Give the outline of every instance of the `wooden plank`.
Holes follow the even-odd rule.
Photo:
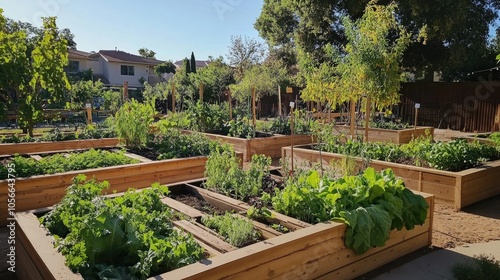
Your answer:
[[[228,252],[236,250],[237,248],[224,241],[217,236],[214,235],[209,232],[204,230],[198,226],[194,225],[194,224],[184,220],[180,220],[172,222],[177,226],[190,233],[195,237],[220,252]]]
[[[37,161],[39,161],[43,158],[41,156],[37,155],[30,155],[30,157]]]
[[[204,213],[194,208],[169,197],[166,197],[160,200],[171,208],[188,216],[194,219],[196,219],[201,218],[204,214]]]
[[[104,139],[95,139],[79,140],[75,140],[52,142],[42,142],[30,143],[0,144],[0,154],[15,154],[40,153],[54,151],[95,148],[114,147],[119,144],[119,138],[106,138]]]
[[[124,155],[130,158],[138,160],[141,162],[152,162],[152,160],[142,156],[135,154],[126,152],[125,154],[124,152]]]

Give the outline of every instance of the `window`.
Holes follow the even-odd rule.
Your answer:
[[[122,65],[121,66],[121,75],[134,76],[134,66]]]
[[[79,71],[79,61],[74,61],[70,60],[68,65],[64,67],[65,71],[67,71],[69,73],[75,73]]]

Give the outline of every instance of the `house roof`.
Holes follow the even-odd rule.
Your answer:
[[[68,57],[74,59],[90,59],[90,57],[92,54],[90,53],[78,50],[68,49]]]
[[[210,63],[210,61],[202,60],[195,60],[196,64],[196,68],[202,68],[208,66]],[[174,63],[177,67],[178,68],[182,67],[183,63],[184,60],[179,60]]]
[[[157,65],[163,63],[163,61],[158,60],[149,58],[141,57],[143,56],[136,55],[121,51],[115,50],[101,50],[95,55],[100,55],[109,62],[130,63],[140,64],[153,65]]]

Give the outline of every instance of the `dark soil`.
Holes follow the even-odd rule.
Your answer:
[[[138,149],[140,148],[129,149],[130,152],[143,157],[147,158],[151,160],[157,160],[159,155],[160,155],[158,152],[150,148],[146,148],[148,147],[144,148]]]
[[[210,215],[221,215],[225,213],[226,212],[222,210],[195,196],[190,194],[179,194],[177,195],[171,195],[170,197],[178,201]]]

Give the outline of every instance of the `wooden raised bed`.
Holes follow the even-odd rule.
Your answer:
[[[207,157],[206,156],[178,159],[173,159],[99,168],[75,171],[48,175],[42,175],[25,178],[17,178],[15,182],[15,197],[16,201],[15,206],[15,211],[23,211],[52,206],[60,201],[65,194],[67,186],[71,184],[73,178],[79,174],[84,174],[89,179],[93,177],[100,181],[107,180],[111,186],[109,191],[115,191],[122,192],[131,187],[140,189],[151,186],[152,183],[157,182],[165,184],[193,179],[202,178],[204,174]],[[7,201],[8,195],[8,184],[7,180],[0,180],[0,200]],[[7,214],[7,204],[3,202],[0,206],[0,225],[5,225]]]
[[[476,137],[474,136],[461,136],[459,137],[452,137],[453,141],[455,139],[464,139],[468,141],[469,142],[477,142],[482,144],[495,145],[497,144],[492,140],[487,138]]]
[[[0,156],[3,155],[23,154],[36,153],[47,152],[62,151],[80,149],[100,148],[109,147],[116,147],[119,143],[119,138],[105,138],[103,139],[96,139],[74,140],[65,141],[45,142],[21,143],[10,143],[0,144]]]
[[[485,163],[480,166],[458,172],[445,171],[375,160],[368,164],[377,170],[392,169],[397,176],[402,178],[408,188],[430,194],[434,194],[437,203],[453,206],[457,211],[464,207],[474,203],[500,194],[500,160]],[[319,151],[312,149],[310,145],[306,145],[299,147],[293,147],[294,159],[298,167],[301,163],[310,164],[319,162]],[[324,166],[328,166],[333,161],[337,161],[345,157],[345,155],[333,153],[322,152],[322,162]],[[290,161],[291,155],[291,151],[290,147],[284,147],[282,156]],[[358,157],[353,157],[360,167],[365,161]]]
[[[243,154],[243,159],[245,162],[250,161],[254,154],[262,154],[274,158],[279,158],[281,155],[281,148],[287,146],[291,146],[291,136],[287,135],[275,135],[268,137],[246,139],[207,133],[200,133],[211,139],[217,140],[232,145],[235,151],[242,152]],[[294,145],[300,145],[313,143],[312,135],[294,135]],[[184,130],[183,133],[193,133],[190,131]]]
[[[366,254],[359,255],[344,246],[345,224],[331,222],[312,225],[284,234],[238,249],[231,248],[223,244],[212,244],[220,241],[207,237],[202,241],[195,236],[197,240],[204,248],[208,248],[212,256],[197,263],[155,276],[149,279],[293,279],[349,279],[361,275],[411,252],[431,244],[434,196],[426,194],[422,194],[430,206],[425,224],[411,230],[393,231],[385,246],[370,249]],[[82,279],[80,275],[72,273],[64,264],[64,258],[53,246],[53,240],[40,225],[33,211],[16,213],[17,222],[16,247],[17,265],[16,269],[19,279]],[[227,204],[243,203],[209,193],[207,195],[217,199],[220,203]],[[188,232],[196,231],[187,220],[174,223]],[[172,204],[172,200],[167,200],[163,203]],[[220,250],[211,249],[219,246]]]
[[[406,128],[408,129],[395,130],[375,128],[369,128],[368,141],[371,142],[391,142],[397,144],[402,144],[409,143],[411,140],[420,136],[427,136],[426,131],[429,131],[429,135],[433,140],[434,134],[434,127],[417,127],[416,129],[412,128]],[[347,135],[350,133],[350,127],[345,125],[335,125],[335,128],[340,132]],[[357,127],[356,130],[357,135],[363,136],[365,135],[365,131],[364,127]]]

